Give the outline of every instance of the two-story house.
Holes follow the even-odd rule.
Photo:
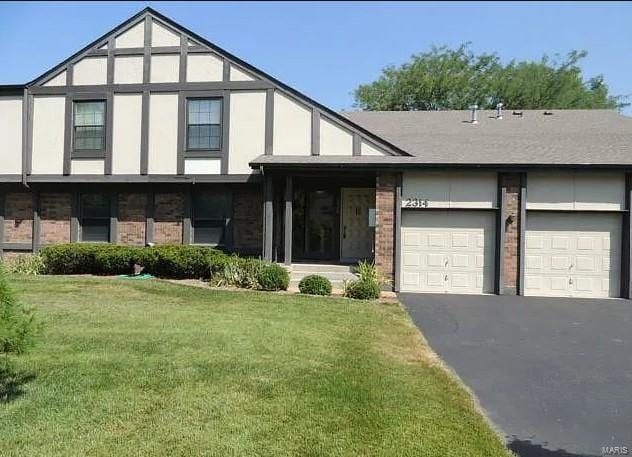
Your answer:
[[[442,112],[396,112],[336,113],[148,7],[41,76],[24,85],[0,87],[0,251],[6,258],[56,243],[107,242],[134,245],[174,243],[211,245],[291,264],[298,262],[348,263],[372,258],[398,291],[488,293],[605,297],[631,295],[630,198],[632,162],[632,121],[610,111]]]

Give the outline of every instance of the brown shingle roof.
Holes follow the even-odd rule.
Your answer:
[[[470,124],[470,111],[406,111],[348,112],[342,113],[356,123],[427,163],[462,164],[579,164],[632,165],[632,118],[625,117],[612,110],[552,110],[553,115],[544,115],[544,110],[524,110],[522,116],[513,115],[511,111],[505,110],[502,121],[495,118],[495,111],[478,111],[479,125]]]

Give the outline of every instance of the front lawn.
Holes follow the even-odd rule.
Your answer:
[[[0,402],[0,453],[4,456],[440,456],[508,456],[506,450],[475,409],[466,392],[433,361],[405,312],[398,306],[336,299],[260,293],[215,291],[154,281],[129,281],[106,278],[12,277],[20,300],[35,305],[46,327],[37,347],[13,363],[13,373],[0,374],[0,399],[4,375],[18,379]]]

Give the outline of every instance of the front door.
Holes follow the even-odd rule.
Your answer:
[[[346,262],[355,262],[359,260],[365,260],[373,257],[374,235],[374,227],[370,220],[370,210],[375,208],[375,190],[368,188],[343,188],[341,191],[342,208],[341,223],[341,261]]]
[[[338,260],[339,252],[338,193],[332,189],[322,187],[298,188],[294,193],[293,206],[293,249],[294,255],[297,259],[314,260]]]

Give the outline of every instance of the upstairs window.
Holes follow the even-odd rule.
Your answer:
[[[74,101],[73,124],[73,147],[74,151],[104,152],[105,148],[105,101]]]
[[[194,194],[193,201],[193,217],[192,219],[193,243],[216,246],[225,244],[225,230],[230,211],[230,193],[223,191],[219,192],[201,192]]]
[[[96,193],[87,193],[81,195],[80,202],[80,219],[81,241],[86,242],[110,242],[110,197],[108,194]]]
[[[221,150],[222,144],[222,99],[187,99],[187,149],[194,151],[210,151]]]

